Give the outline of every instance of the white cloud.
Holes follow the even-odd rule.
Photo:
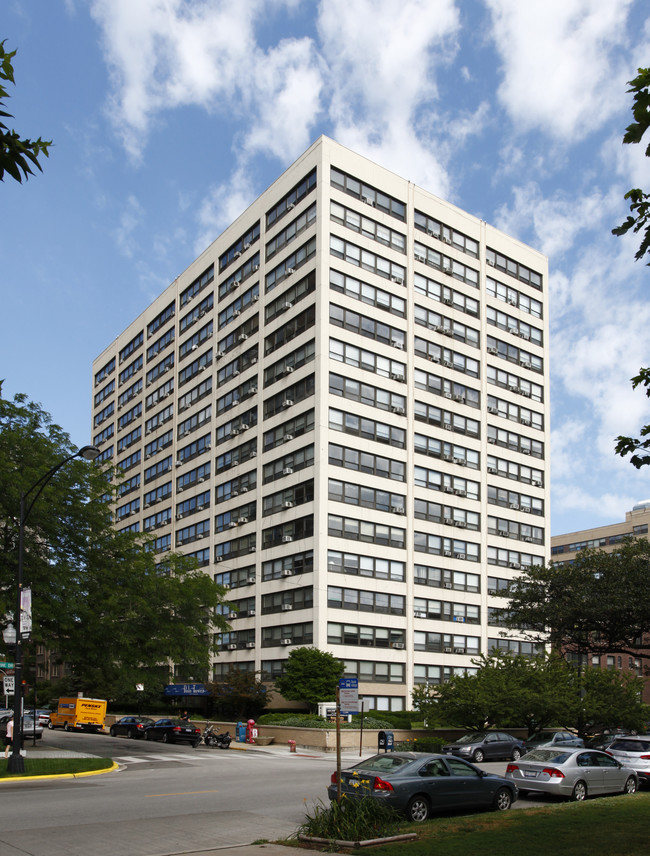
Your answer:
[[[143,218],[143,210],[141,205],[134,195],[130,195],[127,200],[126,206],[120,217],[119,225],[115,232],[116,243],[121,252],[128,257],[132,257],[138,248],[138,244],[134,233],[140,225]]]
[[[625,27],[632,0],[503,0],[484,0],[492,14],[494,38],[503,68],[503,80],[498,93],[499,99],[518,129],[524,131],[536,129],[567,142],[575,142],[601,126],[620,106],[621,95],[629,68],[627,51],[623,56],[616,52],[628,41]]]
[[[211,189],[208,195],[204,198],[199,211],[198,220],[201,230],[194,243],[194,249],[197,254],[202,253],[230,223],[234,222],[255,198],[256,190],[250,177],[244,167],[239,167],[230,177],[229,181]]]

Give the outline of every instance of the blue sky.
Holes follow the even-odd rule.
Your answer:
[[[650,402],[628,383],[641,365],[649,365],[650,271],[633,259],[638,241],[610,235],[627,214],[623,194],[632,186],[650,187],[650,171],[641,146],[623,146],[620,139],[631,118],[626,82],[650,62],[650,8],[642,0],[269,0],[5,0],[0,38],[18,52],[9,108],[20,134],[55,140],[44,171],[20,186],[8,178],[0,188],[0,279],[3,318],[0,357],[5,396],[21,391],[44,406],[80,446],[90,441],[91,362],[278,174],[323,133],[544,252],[549,257],[551,316],[552,533],[557,534],[622,519],[636,501],[650,497],[650,467],[639,472],[613,454],[614,437],[650,421]]]

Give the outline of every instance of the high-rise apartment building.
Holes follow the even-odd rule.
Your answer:
[[[472,659],[497,647],[526,654],[532,647],[501,627],[507,583],[523,568],[548,558],[548,366],[547,259],[522,243],[323,136],[289,168],[97,358],[93,366],[93,440],[125,472],[115,513],[115,527],[154,534],[156,553],[174,550],[193,555],[202,569],[230,588],[229,632],[221,635],[213,674],[218,679],[233,664],[277,677],[292,646],[312,645],[337,655],[374,708],[408,709],[413,684],[442,682],[452,674],[473,669]]]

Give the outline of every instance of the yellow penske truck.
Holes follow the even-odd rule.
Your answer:
[[[103,731],[107,707],[106,700],[88,698],[84,697],[59,698],[56,712],[51,713],[48,727],[52,729],[59,727],[66,731],[76,729],[87,731]]]

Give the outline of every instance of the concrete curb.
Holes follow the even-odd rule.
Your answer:
[[[120,769],[120,765],[113,761],[112,766],[102,770],[86,771],[75,773],[28,776],[9,776],[0,778],[0,785],[6,782],[16,782],[63,779],[73,779],[89,777],[117,771]]]

